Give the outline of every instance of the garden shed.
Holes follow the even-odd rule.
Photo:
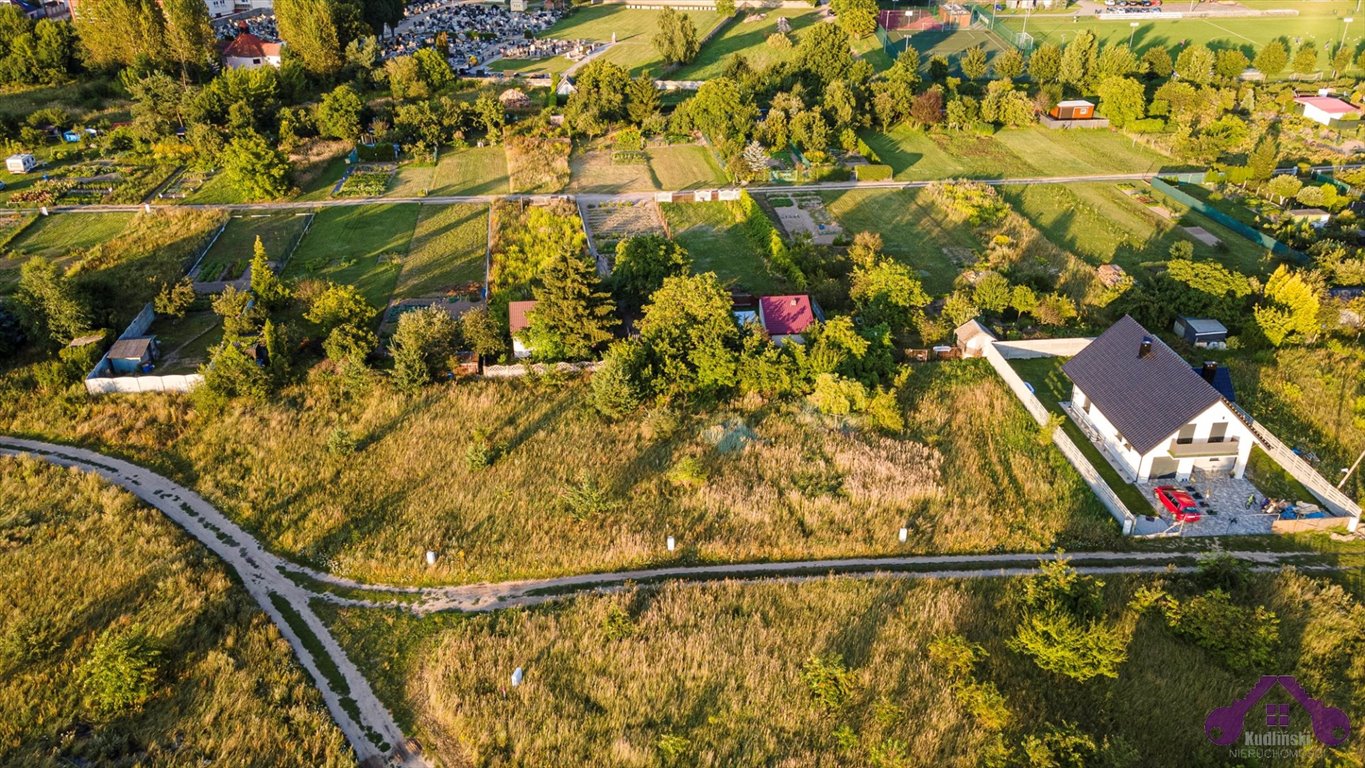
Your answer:
[[[1228,332],[1226,327],[1220,322],[1214,319],[1202,318],[1178,317],[1173,324],[1173,330],[1189,343],[1197,347],[1220,347],[1225,345]]]

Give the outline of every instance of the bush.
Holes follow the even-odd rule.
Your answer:
[[[1246,670],[1264,668],[1271,663],[1279,638],[1278,631],[1279,619],[1273,612],[1263,607],[1247,608],[1233,604],[1227,592],[1220,589],[1214,589],[1206,593],[1184,601],[1169,600],[1163,607],[1168,624],[1177,636],[1187,638],[1219,657],[1232,670]]]
[[[816,703],[827,713],[835,713],[842,709],[852,697],[854,684],[852,673],[848,670],[840,654],[832,653],[820,656],[812,656],[803,664],[802,677]]]
[[[1137,134],[1150,134],[1163,132],[1166,127],[1165,121],[1160,118],[1150,117],[1131,121],[1124,127],[1129,132]]]
[[[138,709],[152,695],[158,674],[157,664],[159,652],[152,647],[139,629],[121,630],[111,629],[105,631],[97,640],[81,671],[87,700],[97,712],[103,715],[112,715]]]

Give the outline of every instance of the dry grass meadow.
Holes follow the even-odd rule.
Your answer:
[[[773,405],[698,414],[658,411],[627,422],[607,423],[586,403],[587,382],[579,378],[462,382],[407,399],[381,383],[360,397],[344,396],[322,370],[269,405],[242,405],[208,419],[174,396],[62,401],[24,396],[0,405],[0,431],[81,443],[145,463],[195,488],[279,552],[354,577],[384,582],[445,583],[551,575],[683,561],[776,560],[905,552],[1028,551],[1110,545],[1118,538],[1112,522],[1059,454],[1037,440],[1037,428],[988,367],[978,361],[921,366],[904,393],[907,433],[893,438],[865,432],[852,423],[830,420],[797,405]],[[467,460],[472,444],[489,447],[496,459],[484,468]],[[663,545],[667,536],[676,536],[681,550],[671,556]],[[422,562],[428,548],[442,554],[435,568]],[[910,528],[908,545],[896,541],[901,526]]]
[[[977,766],[1153,766],[1238,764],[1204,739],[1204,715],[1241,697],[1262,673],[1287,673],[1357,721],[1365,712],[1359,693],[1365,666],[1350,649],[1365,628],[1365,607],[1335,585],[1290,571],[1263,577],[1233,592],[1234,611],[1268,607],[1279,621],[1271,657],[1261,665],[1242,665],[1173,632],[1158,609],[1133,607],[1143,590],[1161,587],[1186,598],[1207,593],[1208,586],[1192,577],[1115,576],[1101,589],[1102,621],[1116,627],[1127,654],[1115,678],[1099,677],[1082,683],[1044,671],[1008,645],[1023,612],[1024,580],[937,581],[823,579],[799,584],[673,584],[607,596],[581,596],[558,605],[470,618],[345,609],[331,613],[330,623],[353,659],[376,680],[377,690],[429,751],[447,763],[482,768],[589,764],[616,767],[840,766],[970,768]],[[1357,738],[1336,754],[1314,744],[1280,765],[1357,765],[1365,751]],[[933,654],[934,642],[956,635],[981,649],[965,676]],[[845,670],[837,690],[816,698],[810,659],[836,654]],[[508,682],[515,667],[524,668],[524,682],[514,689]],[[1238,625],[1223,630],[1235,642],[1248,628]],[[1299,713],[1292,725],[1307,728],[1307,717]]]
[[[191,765],[276,766],[285,754],[293,765],[354,766],[353,755],[285,641],[218,561],[153,510],[93,476],[60,469],[33,460],[0,458],[0,619],[0,765],[39,768],[78,765],[170,767]],[[98,637],[107,632],[142,632],[159,655],[151,697],[139,707],[113,713],[96,710],[87,702],[80,671]]]

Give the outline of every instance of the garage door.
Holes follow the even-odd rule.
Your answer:
[[[1166,478],[1170,478],[1175,476],[1178,468],[1178,463],[1176,459],[1169,457],[1154,457],[1149,476],[1151,479]]]

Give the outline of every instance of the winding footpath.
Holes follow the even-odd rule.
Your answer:
[[[271,552],[228,517],[191,490],[145,468],[93,451],[59,444],[0,436],[0,456],[26,456],[96,474],[160,511],[222,559],[237,574],[249,593],[277,626],[321,692],[331,714],[354,749],[362,766],[396,765],[408,768],[430,768],[418,750],[411,749],[396,722],[311,606],[314,599],[350,606],[405,609],[420,615],[438,611],[485,612],[516,606],[531,606],[577,594],[612,592],[665,581],[761,580],[795,582],[839,576],[853,578],[891,577],[925,579],[1006,577],[1033,574],[1039,561],[1056,559],[1060,555],[1044,553],[936,555],[662,567],[527,580],[434,587],[412,587],[361,583],[293,563]],[[1080,572],[1094,574],[1183,572],[1194,569],[1195,552],[1127,552],[1097,551],[1068,553],[1066,557]],[[1306,569],[1328,569],[1306,553],[1237,551],[1228,553],[1251,563],[1252,570],[1269,571],[1291,563]]]

